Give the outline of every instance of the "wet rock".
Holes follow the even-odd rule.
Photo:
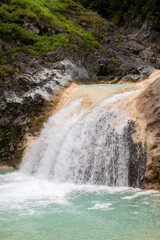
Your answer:
[[[54,96],[56,96],[60,90],[67,86],[70,82],[73,75],[78,78],[81,77],[79,68],[72,63],[68,61],[64,62],[61,61],[56,63],[53,68],[46,68],[41,62],[34,58],[28,59],[27,55],[20,55],[18,62],[15,58],[14,66],[19,68],[21,72],[15,72],[11,80],[12,84],[12,88],[7,88],[6,82],[2,81],[1,83],[0,110],[0,149],[3,149],[0,152],[1,164],[7,164],[17,166],[20,161],[22,152],[22,147],[23,145],[21,141],[28,130],[27,129],[32,129],[33,122],[37,119],[36,121],[46,115],[48,107],[50,108],[50,103]],[[43,122],[38,125],[42,125]]]
[[[142,142],[134,142],[132,135],[135,131],[135,123],[133,120],[129,120],[127,126],[125,127],[124,138],[125,139],[124,141],[128,144],[129,148],[129,154],[128,173],[128,178],[129,186],[134,187],[143,187],[143,178],[145,173],[147,156],[146,150],[143,145]]]
[[[35,23],[24,22],[24,24],[22,26],[24,29],[31,33],[38,34],[40,33],[40,29],[37,27]]]
[[[158,185],[160,189],[160,79],[158,79],[150,85],[139,97],[137,100],[137,108],[146,123],[146,129],[148,138],[147,141],[147,167],[145,177],[145,187],[146,185],[146,188],[149,183],[152,188],[156,186],[156,190]]]

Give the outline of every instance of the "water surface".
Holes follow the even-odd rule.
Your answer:
[[[4,170],[0,177],[0,239],[5,240],[92,240],[160,240],[160,195],[155,191],[142,191],[139,189],[110,187],[87,185],[77,185],[69,183],[61,183],[49,181],[39,178],[31,177],[19,172],[9,173],[4,174]]]

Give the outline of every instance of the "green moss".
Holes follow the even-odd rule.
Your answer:
[[[0,64],[5,64],[5,61],[4,56],[5,58],[5,52],[4,51],[0,51]]]
[[[83,44],[92,49],[98,47],[98,42],[96,41],[94,31],[87,31],[82,27],[78,24],[72,20],[67,18],[67,14],[70,10],[70,6],[75,4],[70,0],[7,0],[3,0],[0,4],[0,38],[6,41],[17,40],[21,40],[22,46],[18,48],[14,48],[13,52],[14,51],[20,51],[24,50],[33,54],[40,54],[48,51],[60,46],[67,47],[77,47],[77,39]],[[55,35],[57,36],[48,36],[46,32],[41,35],[30,32],[23,26],[24,22],[35,24],[39,23],[51,28],[60,30],[61,31]],[[84,16],[86,15],[85,10],[77,4]],[[3,59],[0,54],[0,64],[4,63]],[[97,18],[95,14],[95,20],[98,21],[98,16]]]
[[[147,153],[148,147],[147,142],[145,142],[144,145],[144,149]]]
[[[103,48],[102,51],[107,54],[109,53],[109,50],[107,48]]]
[[[4,78],[9,77],[14,73],[15,69],[14,70],[13,66],[9,65],[0,65],[0,78]]]
[[[117,64],[117,60],[116,57],[112,57],[112,62],[111,60],[110,65],[114,65]]]
[[[123,40],[122,36],[118,36],[118,38],[120,42],[124,42],[124,38]]]

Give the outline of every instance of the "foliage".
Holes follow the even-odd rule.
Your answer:
[[[14,70],[13,66],[9,65],[0,65],[0,78],[4,79],[5,77],[9,77],[13,74],[15,70]]]
[[[93,1],[89,0],[80,0],[81,4],[85,6],[85,7],[96,11],[102,15],[102,16],[107,18],[108,19],[110,18],[112,14],[111,9],[111,0],[97,0]]]
[[[158,17],[160,9],[159,0],[141,0],[143,1],[135,0],[94,0],[96,1],[88,0],[79,0],[84,6],[88,8],[96,11],[104,17],[110,20],[112,20],[113,23],[117,24],[121,22],[123,18],[123,16],[126,16],[127,20],[128,20],[132,17],[137,14],[142,14],[144,18],[154,18]]]
[[[5,54],[5,52],[4,51],[0,51],[0,64],[4,64],[5,62],[4,58]]]
[[[21,50],[29,52],[33,54],[40,54],[48,51],[60,46],[67,47],[77,47],[77,42],[85,45],[89,48],[95,48],[97,44],[94,34],[90,31],[85,30],[85,29],[75,22],[67,17],[67,13],[68,13],[72,4],[72,0],[6,0],[2,0],[0,4],[0,38],[7,42],[20,40],[20,46],[13,49],[16,51],[21,51]],[[41,33],[37,33],[31,31],[25,27],[24,23],[33,24],[35,27],[41,25],[47,30]],[[4,60],[4,54],[0,54],[0,63],[2,64]],[[86,9],[83,9],[84,14]]]
[[[5,64],[5,54],[15,51],[19,51],[28,52],[34,55],[41,54],[53,49],[61,46],[66,47],[72,47],[76,48],[79,46],[86,46],[91,49],[97,48],[100,41],[99,36],[102,35],[107,36],[106,26],[106,22],[97,14],[91,11],[84,9],[77,1],[67,0],[1,0],[0,5],[0,39],[6,42],[15,42],[10,50],[1,47],[0,56],[0,64]],[[115,24],[120,23],[124,15],[126,16],[127,20],[136,13],[139,12],[143,13],[146,18],[157,17],[158,13],[157,7],[158,5],[158,0],[144,0],[140,1],[136,0],[97,0],[93,1],[89,0],[79,0],[83,5],[100,13],[105,17],[112,20]],[[43,28],[43,31],[35,32],[26,27],[29,23],[35,28]],[[123,38],[119,40],[123,43]]]

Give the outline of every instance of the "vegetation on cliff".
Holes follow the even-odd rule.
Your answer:
[[[96,1],[88,0],[79,0],[84,6],[95,11],[96,11],[105,18],[112,21],[114,24],[118,24],[122,21],[124,16],[126,16],[126,20],[129,21],[130,19],[139,15],[143,15],[143,20],[146,19],[155,19],[159,17],[160,8],[159,1],[160,0],[145,0],[141,1],[137,0],[94,0]]]
[[[111,25],[107,25],[107,22],[96,13],[85,9],[78,1],[66,0],[2,0],[0,4],[0,59],[1,69],[5,63],[5,56],[11,53],[20,52],[30,53],[33,56],[45,53],[58,47],[80,49],[85,48],[89,50],[93,50],[99,48],[99,44],[103,43],[103,38],[108,36],[108,28],[110,33],[114,35],[113,38],[115,38],[116,33],[113,33]],[[125,12],[127,19],[137,11],[141,11],[148,16],[157,16],[158,12],[158,0],[149,0],[140,2],[136,0],[132,1],[121,1],[109,0],[105,1],[101,0],[92,1],[88,0],[81,0],[79,1],[87,7],[97,11],[108,19],[112,19],[114,23],[120,22]],[[123,38],[117,34],[116,39],[120,44],[116,46],[122,47]],[[108,52],[108,49],[104,48],[103,51]]]
[[[95,37],[94,30],[94,26],[88,31],[83,27],[72,19],[71,20],[69,14],[74,8],[74,11],[78,11],[79,18],[83,18],[83,16],[90,18],[96,22],[96,23],[100,22],[100,17],[95,13],[88,11],[88,16],[86,15],[86,11],[81,5],[69,0],[34,0],[36,1],[28,0],[3,0],[0,4],[0,39],[1,39],[10,43],[12,40],[12,51],[21,51],[21,50],[29,52],[33,54],[37,54],[46,52],[60,46],[67,47],[77,47],[77,45],[83,44],[90,48],[95,48],[98,44]],[[2,51],[0,55],[2,63],[4,52],[4,48],[2,43]]]
[[[0,4],[0,61],[1,77],[8,74],[8,68],[11,68],[6,61],[6,56],[13,58],[13,54],[20,52],[31,54],[33,56],[40,55],[44,53],[60,47],[67,48],[81,48],[94,49],[98,47],[97,35],[96,33],[97,29],[102,29],[102,24],[104,20],[97,14],[91,11],[86,11],[81,5],[70,0],[2,0]],[[85,19],[89,25],[89,30],[84,26],[80,24]],[[72,15],[73,11],[76,16],[76,21]]]

